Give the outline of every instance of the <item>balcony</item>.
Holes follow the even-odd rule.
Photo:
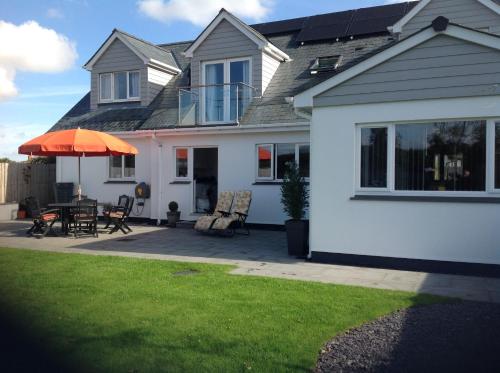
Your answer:
[[[223,84],[185,87],[179,88],[179,114],[178,125],[185,126],[203,124],[207,125],[220,124],[236,124],[240,122],[256,94],[256,89],[244,83],[229,83]]]

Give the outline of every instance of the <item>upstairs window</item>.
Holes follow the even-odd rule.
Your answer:
[[[99,75],[100,81],[99,85],[100,91],[100,102],[108,102],[119,101],[136,100],[140,98],[139,85],[140,87],[140,75],[139,71],[123,71],[125,72],[105,73]]]
[[[315,61],[310,68],[310,73],[313,75],[322,72],[333,71],[337,69],[340,64],[342,60],[342,55],[334,55],[332,56],[328,56],[318,57]]]

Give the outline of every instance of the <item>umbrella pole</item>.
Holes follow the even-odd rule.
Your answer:
[[[81,158],[82,157],[78,156],[78,189],[77,194],[78,192],[78,200],[81,200],[81,192],[82,194],[81,187]]]

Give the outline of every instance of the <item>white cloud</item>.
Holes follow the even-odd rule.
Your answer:
[[[36,21],[29,21],[19,25],[14,24],[0,20],[0,72],[0,100],[14,96],[18,93],[14,83],[16,71],[22,71],[42,73],[54,73],[61,72],[70,68],[73,66],[78,56],[76,50],[75,43],[69,40],[66,36],[59,34],[54,30],[42,27]]]
[[[55,19],[63,19],[64,17],[64,15],[60,9],[54,8],[49,8],[46,12],[47,17]]]
[[[0,123],[0,158],[5,157],[14,160],[26,160],[27,156],[18,154],[17,150],[20,145],[41,134],[48,130],[51,126],[38,123],[8,123],[10,124]]]
[[[156,20],[163,22],[168,22],[178,20],[186,21],[199,26],[206,26],[217,14],[220,9],[224,8],[239,17],[251,19],[257,21],[263,20],[270,12],[272,7],[272,0],[165,0],[139,0],[137,4],[140,11],[146,15]]]

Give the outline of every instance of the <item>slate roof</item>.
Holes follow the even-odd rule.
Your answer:
[[[318,40],[303,43],[301,36],[302,27],[309,17],[304,18],[253,25],[258,31],[264,34],[269,41],[291,57],[291,62],[281,63],[262,97],[254,99],[241,122],[241,125],[255,124],[298,123],[307,121],[294,113],[293,105],[285,101],[286,97],[291,97],[308,88],[355,64],[362,59],[380,49],[392,44],[394,41],[387,31],[380,32],[380,28],[376,28],[377,32],[358,36],[353,38]],[[97,129],[105,131],[122,131],[147,130],[176,127],[178,119],[178,88],[189,86],[190,62],[181,53],[190,46],[193,41],[165,44],[154,46],[123,32],[135,46],[141,46],[150,53],[166,52],[183,72],[171,80],[148,107],[113,104],[90,111],[90,93],[81,99],[51,130],[79,127]],[[318,56],[342,55],[342,62],[336,72],[322,73],[311,75],[309,69]],[[406,13],[416,3],[404,4]],[[375,9],[386,9],[391,6],[374,7]]]

